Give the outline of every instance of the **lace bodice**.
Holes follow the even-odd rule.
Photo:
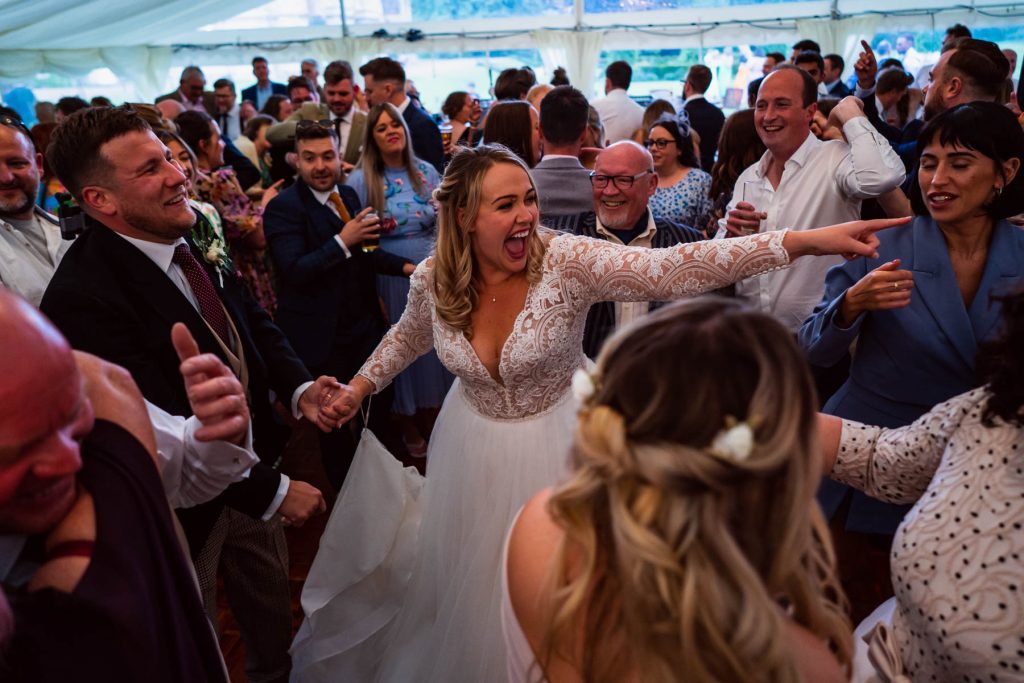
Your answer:
[[[498,382],[493,379],[462,332],[448,327],[437,316],[433,297],[431,260],[421,263],[412,277],[408,302],[404,313],[358,373],[373,382],[378,392],[416,358],[434,346],[443,364],[461,380],[460,386],[470,404],[482,415],[499,420],[519,420],[548,411],[564,398],[570,386],[572,373],[585,364],[582,341],[588,307],[599,301],[651,301],[670,300],[722,287],[738,280],[787,265],[790,259],[782,245],[784,230],[735,239],[700,242],[663,249],[630,247],[573,235],[559,235],[549,240],[540,281],[531,284],[525,302],[501,351]]]

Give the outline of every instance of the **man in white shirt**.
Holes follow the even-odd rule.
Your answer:
[[[359,89],[354,80],[354,73],[350,63],[342,60],[329,63],[324,73],[325,82],[324,89],[325,102],[330,109],[330,118],[334,123],[338,141],[338,149],[346,173],[357,162],[361,154],[366,123],[366,114],[353,106]]]
[[[899,186],[905,177],[904,166],[887,141],[869,124],[858,99],[849,96],[834,108],[830,119],[841,131],[845,140],[820,141],[810,131],[809,125],[816,110],[817,84],[809,74],[796,66],[782,65],[766,77],[760,88],[755,109],[755,127],[768,149],[758,163],[747,168],[738,178],[726,218],[720,221],[719,237],[783,229],[803,230],[859,219],[861,200],[881,195]],[[785,269],[750,278],[736,284],[736,294],[796,332],[822,296],[826,270],[842,261],[838,256],[797,263]]]
[[[217,114],[213,118],[217,122],[221,132],[221,136],[229,140],[234,140],[241,136],[241,130],[240,108],[234,83],[229,78],[221,78],[214,82],[214,94],[217,106]]]
[[[605,131],[606,145],[631,138],[634,132],[642,126],[644,108],[629,98],[627,91],[631,84],[632,72],[631,66],[626,61],[615,61],[606,68],[605,96],[597,99],[591,103],[600,115]]]
[[[0,284],[21,294],[34,306],[38,306],[47,285],[60,259],[71,243],[62,240],[56,219],[34,205],[40,182],[42,155],[36,151],[28,130],[19,120],[5,115],[0,117]]]

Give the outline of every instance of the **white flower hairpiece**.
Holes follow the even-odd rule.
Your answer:
[[[754,446],[754,432],[749,422],[738,422],[731,416],[727,416],[726,421],[726,427],[717,434],[708,449],[711,453],[719,457],[741,462],[749,458]]]
[[[572,377],[572,392],[575,399],[581,404],[585,403],[593,396],[597,389],[597,383],[593,375],[583,368],[579,368],[574,373]]]

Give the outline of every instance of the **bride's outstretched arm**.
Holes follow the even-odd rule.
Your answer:
[[[720,288],[748,277],[787,266],[794,259],[809,255],[842,254],[850,258],[875,255],[878,240],[874,233],[883,228],[906,223],[908,218],[858,221],[806,231],[777,231],[738,238],[691,243],[662,249],[627,247],[602,240],[564,236],[551,241],[553,265],[578,286],[573,288],[583,305],[605,300],[630,301],[669,300]]]
[[[321,413],[326,423],[339,426],[353,417],[363,399],[386,388],[394,378],[420,356],[428,352],[433,347],[432,319],[433,299],[431,294],[432,266],[425,260],[416,269],[410,279],[410,287],[406,308],[398,322],[392,326],[350,383],[354,396],[346,399],[342,397],[332,403],[330,397],[322,402]]]

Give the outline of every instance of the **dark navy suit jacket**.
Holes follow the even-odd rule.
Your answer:
[[[249,101],[255,105],[257,101],[257,85],[255,84],[247,88],[246,88],[241,91],[241,99],[244,101]],[[271,82],[272,94],[279,94],[287,96],[288,94],[287,86],[284,84],[275,82]]]
[[[930,217],[918,217],[911,225],[880,232],[879,259],[860,258],[833,268],[827,274],[824,297],[800,330],[800,340],[813,366],[831,367],[857,342],[849,378],[826,403],[824,413],[890,428],[907,425],[939,403],[977,386],[975,359],[979,344],[995,333],[1001,313],[1001,304],[991,298],[1024,280],[1024,232],[1004,220],[996,223],[979,289],[969,307],[964,304],[941,231]],[[913,272],[914,286],[910,304],[905,308],[864,312],[849,328],[840,328],[835,317],[847,289],[880,264],[901,258],[901,269]],[[847,526],[858,531],[892,533],[902,516],[901,509],[856,493]],[[829,516],[838,507],[846,488],[830,481],[818,497]]]
[[[404,119],[410,132],[412,146],[416,157],[429,163],[443,176],[444,170],[444,147],[439,130],[433,119],[410,101],[403,114]]]
[[[331,352],[343,348],[362,356],[359,365],[376,346],[387,327],[378,299],[375,277],[376,273],[400,276],[407,260],[379,249],[368,255],[355,245],[349,258],[334,238],[344,226],[336,214],[318,201],[309,187],[300,179],[268,203],[263,218],[264,232],[279,280],[276,322],[286,334],[297,354],[310,368],[319,368],[328,362]],[[354,217],[361,209],[358,197],[351,187],[340,185],[337,189],[350,215]]]

